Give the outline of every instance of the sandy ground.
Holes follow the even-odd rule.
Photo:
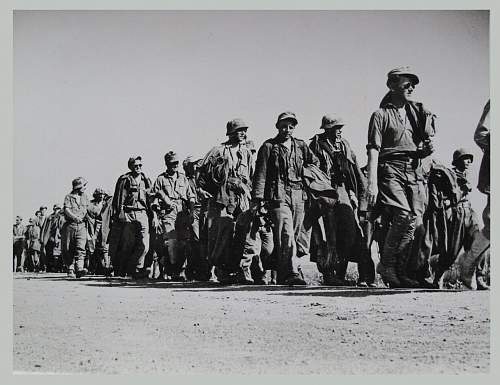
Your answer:
[[[487,373],[490,368],[490,331],[489,292],[343,288],[311,286],[300,288],[273,286],[237,286],[223,287],[216,284],[136,282],[131,280],[97,277],[69,280],[62,274],[16,274],[14,278],[13,347],[14,372],[100,373],[177,374],[437,374]]]

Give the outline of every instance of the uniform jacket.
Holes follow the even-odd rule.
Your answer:
[[[178,212],[188,209],[187,203],[194,205],[195,199],[196,199],[195,192],[192,188],[188,180],[184,174],[176,171],[177,175],[176,179],[172,178],[165,172],[158,176],[152,187],[151,194],[156,194],[170,211],[175,210]]]
[[[141,208],[147,210],[149,207],[149,195],[152,184],[149,178],[143,173],[141,173],[141,184],[144,183],[145,189],[138,188],[131,172],[129,172],[119,177],[116,184],[112,204],[113,217],[118,218],[123,207],[134,208]]]
[[[286,192],[285,187],[289,187],[287,165],[294,168],[299,176],[303,176],[303,167],[312,164],[319,166],[319,162],[317,158],[303,140],[292,137],[290,163],[284,158],[284,154],[282,150],[277,137],[266,140],[263,144],[258,152],[253,183],[253,189],[252,193],[253,197],[270,201],[276,201],[280,202],[284,201]]]
[[[42,229],[41,234],[41,240],[44,245],[46,245],[50,239],[53,242],[57,240],[60,236],[60,230],[64,222],[64,216],[61,210],[57,214],[51,213],[47,218]]]
[[[340,142],[340,146],[342,157],[339,165],[333,165],[333,150],[328,142],[325,134],[318,134],[313,137],[310,146],[311,150],[319,159],[321,170],[332,177],[332,182],[341,181],[345,184],[346,189],[354,192],[362,210],[366,208],[366,186],[367,182],[357,162],[356,156],[349,143],[346,139],[342,138]],[[335,175],[336,173],[342,175]]]
[[[200,167],[198,181],[199,188],[209,192],[214,198],[215,202],[224,205],[231,213],[235,207],[239,207],[243,211],[249,208],[249,203],[251,188],[251,182],[254,172],[251,151],[244,145],[240,145],[236,153],[236,157],[234,160],[231,150],[231,146],[227,143],[223,143],[222,145],[215,147],[205,156]]]
[[[89,204],[89,200],[86,194],[84,192],[80,198],[80,203],[74,194],[67,194],[64,200],[63,209],[62,208],[67,223],[80,223],[87,219],[87,211]]]
[[[31,224],[27,226],[27,229],[25,233],[27,248],[29,250],[40,251],[41,249],[40,236],[40,228],[36,225]]]
[[[421,142],[435,135],[436,131],[436,116],[424,107],[422,103],[418,102],[410,102],[406,103],[405,108],[408,120],[411,127],[411,136],[405,135],[406,133],[403,127],[396,107],[392,101],[392,94],[390,92],[385,95],[380,104],[380,108],[373,113],[370,120],[369,128],[367,149],[376,148],[380,153],[380,161],[383,161],[385,157],[393,155],[418,155],[417,149]]]
[[[19,242],[24,242],[26,229],[24,225],[20,224],[19,225],[15,224],[13,226],[13,241],[14,243]]]

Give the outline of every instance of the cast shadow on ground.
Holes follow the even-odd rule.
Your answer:
[[[54,273],[48,274],[33,274],[14,275],[14,279],[78,282],[90,287],[117,288],[131,288],[158,289],[171,290],[175,292],[195,293],[208,292],[220,293],[229,292],[269,292],[269,295],[275,295],[313,297],[361,297],[400,294],[405,294],[413,292],[452,292],[461,290],[416,289],[363,288],[352,286],[347,287],[343,286],[320,286],[316,285],[306,286],[286,286],[270,285],[266,286],[256,285],[233,285],[223,286],[215,282],[170,282],[150,280],[133,280],[129,278],[125,278],[117,277],[107,278],[103,276],[87,276],[79,279],[69,278],[66,275]]]

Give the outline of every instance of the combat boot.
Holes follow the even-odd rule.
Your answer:
[[[244,284],[254,284],[254,281],[252,277],[250,268],[248,267],[243,267],[240,272],[238,272],[239,279],[239,283]]]
[[[408,277],[406,270],[408,262],[409,257],[409,253],[404,253],[400,255],[396,263],[396,272],[400,283],[400,287],[405,288],[416,288],[420,286],[419,282]]]
[[[387,266],[379,262],[379,263],[376,270],[377,272],[381,277],[384,283],[390,288],[397,288],[401,286],[401,282],[399,280],[395,270],[394,266]],[[387,261],[383,261],[386,262],[387,264]]]
[[[469,251],[465,253],[460,270],[460,280],[467,288],[472,289],[472,279],[475,271],[480,259],[483,255],[490,248],[490,243],[488,239],[483,235],[481,231],[477,231]]]

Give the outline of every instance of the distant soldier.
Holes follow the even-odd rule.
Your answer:
[[[210,269],[206,253],[201,244],[201,233],[204,229],[206,218],[206,202],[204,202],[198,190],[197,178],[202,159],[193,160],[190,156],[183,161],[183,166],[185,174],[191,188],[194,193],[194,198],[193,221],[191,225],[191,234],[189,242],[189,248],[187,265],[186,270],[186,275],[190,278],[202,281],[208,281],[210,278]]]
[[[252,207],[255,211],[260,205],[262,201],[266,202],[273,222],[274,252],[277,258],[277,278],[278,284],[294,285],[307,285],[299,273],[298,258],[309,253],[308,240],[300,238],[304,217],[304,206],[307,196],[302,179],[304,166],[311,164],[318,165],[318,161],[305,142],[292,136],[294,130],[298,122],[294,112],[284,112],[279,115],[275,125],[278,131],[276,136],[265,141],[258,151],[252,194],[253,199]]]
[[[42,228],[46,218],[46,213],[47,207],[45,206],[41,206],[37,212],[36,214],[35,223],[37,225],[41,228],[40,229]]]
[[[200,168],[198,191],[204,199],[208,199],[208,207],[206,223],[208,235],[207,250],[208,259],[211,265],[215,266],[215,273],[220,283],[235,283],[241,281],[239,261],[235,259],[231,249],[234,235],[235,223],[237,216],[249,208],[251,181],[253,174],[252,154],[245,144],[248,126],[240,119],[233,119],[227,123],[226,128],[227,141],[213,148],[205,157]]]
[[[46,213],[47,207],[45,206],[41,206],[38,211],[38,214],[35,219],[35,224],[39,227],[41,237],[43,234],[43,229],[46,223],[47,216]],[[45,250],[44,244],[42,238],[40,239],[41,247],[39,258],[40,266],[40,271],[46,271],[47,265]]]
[[[407,275],[407,266],[416,227],[424,213],[426,197],[422,164],[422,159],[428,156],[434,151],[432,139],[435,133],[435,116],[420,103],[412,101],[414,89],[419,82],[418,76],[408,67],[399,67],[388,72],[387,85],[389,91],[382,100],[379,109],[372,114],[369,125],[367,150],[368,154],[368,182],[367,187],[368,203],[373,206],[378,202],[382,207],[385,220],[391,223],[387,233],[378,269],[384,281],[391,287],[416,287],[421,284]]]
[[[40,235],[40,228],[37,224],[36,218],[30,218],[25,234],[26,246],[28,261],[27,261],[29,271],[36,272],[40,272],[40,252],[41,248]]]
[[[85,193],[87,182],[84,178],[78,177],[72,181],[72,191],[64,197],[63,212],[65,218],[65,222],[62,227],[61,232],[62,253],[67,269],[68,276],[72,278],[79,278],[85,276],[88,272],[84,265],[86,253],[87,229],[86,225],[88,213],[89,199]]]
[[[113,254],[116,259],[112,262],[116,275],[124,276],[128,274],[135,279],[148,278],[149,272],[145,267],[145,259],[149,249],[150,238],[149,229],[150,226],[149,221],[150,210],[149,205],[149,195],[152,185],[150,180],[142,171],[142,157],[138,156],[129,158],[128,163],[129,172],[119,177],[116,185],[112,203],[113,209],[113,216],[120,225],[118,226],[121,230],[119,237],[119,249]]]
[[[101,217],[102,223],[100,231],[97,235],[96,244],[102,251],[102,256],[101,263],[104,269],[104,274],[107,276],[111,276],[113,269],[111,262],[110,247],[112,227],[118,227],[116,221],[113,225],[112,218],[112,197],[109,193],[105,191],[103,201],[103,205],[101,213]],[[119,237],[121,233],[119,230],[114,233]],[[115,241],[119,247],[119,239]]]
[[[345,276],[349,260],[358,262],[359,282],[363,287],[374,283],[375,274],[374,265],[363,238],[358,217],[358,208],[365,212],[367,204],[365,200],[366,180],[357,162],[356,157],[349,143],[342,135],[342,130],[345,124],[342,118],[335,114],[330,114],[323,117],[321,127],[324,133],[313,136],[310,146],[311,150],[318,158],[320,162],[320,169],[330,176],[332,185],[336,189],[338,197],[336,204],[322,213],[317,209],[322,216],[325,227],[327,247],[331,249],[326,255],[331,257],[333,261],[323,261],[323,257],[318,260],[318,267],[322,273],[325,284],[334,285],[346,285]]]
[[[86,266],[90,273],[98,273],[102,272],[103,265],[99,266],[102,259],[103,250],[102,249],[101,244],[98,244],[97,239],[101,231],[102,223],[102,219],[101,215],[103,208],[105,192],[102,188],[98,187],[93,193],[93,199],[90,200],[88,210],[87,230],[89,235],[86,248],[87,249]]]
[[[462,248],[466,252],[470,252],[472,244],[479,231],[479,224],[476,214],[472,208],[468,195],[473,190],[467,176],[467,172],[473,160],[473,154],[462,148],[453,153],[452,170],[440,165],[434,165],[431,171],[429,182],[430,193],[429,207],[431,214],[431,232],[434,242],[433,253],[438,255],[437,263],[433,263],[435,272],[434,284],[437,288],[440,279],[443,274],[457,259]]]
[[[179,171],[179,160],[177,154],[172,151],[165,154],[164,159],[166,167],[166,171],[158,176],[152,187],[151,194],[158,198],[158,216],[161,230],[159,236],[160,240],[157,252],[163,261],[162,265],[164,266],[167,277],[174,281],[186,281],[185,266],[188,248],[188,243],[190,239],[194,207],[196,198],[195,193],[185,175]]]
[[[61,250],[61,236],[60,232],[64,221],[64,217],[61,212],[61,208],[59,204],[54,204],[53,211],[45,220],[43,225],[41,239],[42,237],[42,246],[45,250],[47,269],[48,272],[55,272],[61,270],[62,266],[62,261],[60,260]]]
[[[13,227],[13,271],[15,272],[17,271],[22,272],[24,271],[25,255],[25,235],[26,229],[22,222],[22,216],[16,216],[16,221]]]

